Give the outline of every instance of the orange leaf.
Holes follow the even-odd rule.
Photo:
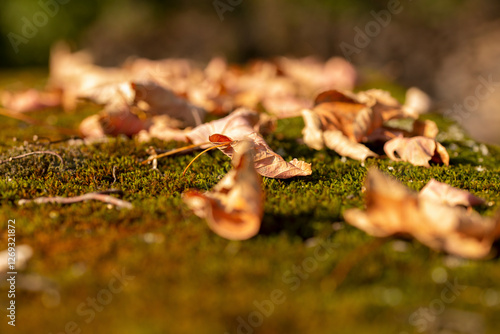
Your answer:
[[[385,143],[384,147],[384,151],[390,159],[397,161],[406,161],[416,166],[421,166],[430,167],[429,162],[432,161],[436,163],[442,163],[447,166],[449,165],[449,156],[445,148],[439,143],[434,140],[435,139],[420,136],[409,138],[404,138],[400,137],[392,139]]]
[[[469,211],[461,207],[452,207],[442,202],[426,196],[418,196],[410,190],[394,179],[387,176],[375,169],[370,169],[365,182],[366,186],[365,198],[366,202],[366,210],[352,209],[344,211],[344,219],[350,224],[357,227],[374,236],[383,237],[402,234],[412,236],[424,244],[437,250],[443,250],[449,253],[468,258],[481,258],[486,256],[490,251],[493,241],[500,236],[500,214],[494,219],[480,216],[476,211]]]
[[[264,197],[259,176],[254,169],[252,161],[251,144],[247,142],[240,145],[240,152],[235,155],[233,161],[234,168],[214,187],[212,191],[204,193],[194,190],[183,193],[183,200],[194,212],[198,216],[206,219],[209,227],[216,233],[225,238],[235,240],[243,240],[251,238],[258,233],[263,215]]]

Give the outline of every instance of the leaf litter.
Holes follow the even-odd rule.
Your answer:
[[[204,69],[185,59],[148,60],[140,58],[126,61],[121,67],[103,68],[93,64],[91,55],[84,50],[72,53],[66,44],[58,44],[52,49],[49,81],[45,91],[3,92],[1,98],[3,115],[40,125],[24,114],[45,108],[61,106],[66,110],[75,110],[84,100],[103,106],[100,112],[83,120],[79,128],[80,133],[89,141],[123,134],[145,142],[154,139],[183,142],[188,146],[160,154],[155,153],[141,163],[156,162],[160,158],[198,149],[207,151],[216,148],[232,160],[233,168],[210,192],[188,191],[181,196],[195,214],[206,219],[209,227],[222,237],[239,240],[250,238],[258,233],[264,212],[264,194],[260,176],[281,179],[312,175],[311,163],[295,158],[288,162],[270,148],[263,137],[274,132],[277,119],[303,117],[303,142],[313,150],[331,149],[341,156],[359,160],[388,158],[395,161],[405,161],[417,166],[429,167],[433,164],[450,165],[447,150],[436,139],[438,128],[431,120],[419,120],[419,116],[431,110],[432,100],[415,86],[408,90],[405,103],[401,104],[386,91],[375,89],[353,93],[357,72],[345,59],[332,58],[325,62],[312,58],[295,59],[283,57],[271,61],[259,60],[245,66],[230,65],[222,58],[213,58]],[[367,211],[352,209],[345,212],[345,220],[375,236],[409,234],[433,248],[466,257],[479,258],[487,255],[493,241],[499,235],[498,220],[487,218],[456,205],[470,206],[483,203],[481,199],[433,180],[417,195],[377,171],[370,171],[367,180]],[[21,200],[19,205],[32,201],[39,203],[72,203],[91,199],[104,201],[120,207],[131,208],[130,203],[102,193],[90,193],[70,198],[50,197],[31,200]],[[390,121],[406,118],[412,122],[411,129],[394,127]]]

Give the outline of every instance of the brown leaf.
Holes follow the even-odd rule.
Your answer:
[[[325,64],[312,57],[297,59],[282,57],[278,59],[278,66],[281,72],[298,84],[300,88],[307,94],[311,94],[321,90],[332,89],[353,89],[356,79],[356,70],[351,64],[344,59],[337,57],[331,58]]]
[[[57,90],[53,91],[41,92],[35,89],[30,89],[25,91],[16,93],[4,91],[0,96],[0,103],[6,108],[13,111],[22,112],[33,111],[51,107],[57,107],[61,105],[61,92]]]
[[[370,157],[377,157],[377,155],[365,146],[361,144],[351,140],[338,130],[331,130],[321,131],[321,122],[317,114],[310,110],[305,109],[301,111],[304,120],[305,126],[302,132],[304,137],[304,142],[310,147],[318,150],[323,148],[325,145],[339,154],[339,155],[348,157],[357,160],[363,161]]]
[[[244,138],[251,140],[254,145],[254,164],[255,168],[260,175],[272,178],[286,179],[297,176],[307,176],[312,174],[311,164],[299,160],[295,158],[289,162],[287,162],[279,155],[273,151],[271,149],[265,141],[259,134],[254,132]]]
[[[431,201],[438,202],[452,206],[462,205],[465,206],[473,206],[483,204],[486,202],[483,199],[479,198],[464,190],[459,189],[451,186],[445,183],[439,182],[432,178],[421,190],[418,194],[419,198],[424,198]]]
[[[332,130],[328,130],[323,133],[324,142],[327,147],[333,150],[339,154],[339,155],[348,157],[356,160],[363,161],[370,157],[378,157],[378,155],[370,150],[369,148],[362,144],[353,141],[348,138],[341,133],[343,132]]]
[[[422,136],[430,138],[435,139],[439,131],[436,123],[430,120],[414,120],[411,131],[395,127],[387,126],[385,125],[381,127],[376,129],[368,136],[363,139],[364,142],[380,142],[384,143],[394,138],[399,137],[409,137]]]
[[[141,130],[137,135],[137,139],[142,142],[146,142],[151,140],[155,138],[165,141],[173,141],[188,142],[186,135],[191,129],[178,129],[182,125],[177,121],[165,115],[152,117],[148,124],[147,130],[145,129]]]
[[[321,126],[321,121],[318,115],[311,110],[305,109],[301,111],[305,125],[302,131],[304,141],[307,146],[314,149],[319,150],[323,149],[324,145],[323,132]]]
[[[431,109],[432,102],[429,96],[423,91],[416,87],[412,87],[406,91],[405,103],[403,107],[406,114],[411,115],[412,118],[418,118],[422,114],[426,113]]]
[[[406,161],[416,166],[421,166],[430,167],[429,162],[432,161],[436,163],[442,163],[447,166],[449,165],[449,156],[445,148],[439,143],[434,140],[434,139],[421,136],[416,136],[418,137],[406,138],[399,137],[392,139],[385,143],[384,147],[384,151],[391,160],[398,161]]]
[[[411,134],[410,132],[410,136],[422,136],[430,138],[435,139],[439,131],[437,126],[436,123],[430,120],[425,120],[421,121],[419,120],[415,120],[413,124],[413,128]]]
[[[294,159],[287,163],[283,158],[272,150],[261,136],[253,129],[257,124],[259,117],[257,113],[246,109],[241,108],[224,118],[207,123],[197,127],[186,135],[195,144],[202,144],[215,135],[211,141],[215,144],[226,143],[228,139],[232,141],[230,145],[219,147],[222,152],[231,158],[240,145],[242,140],[249,141],[253,144],[255,168],[260,175],[268,177],[284,179],[299,176],[306,176],[312,174],[311,165],[305,162]],[[208,144],[202,148],[211,147]]]
[[[257,112],[243,108],[239,108],[226,117],[206,123],[196,127],[186,135],[193,144],[201,144],[207,142],[212,134],[221,134],[236,140],[242,139],[247,135],[257,130],[256,127],[259,121],[259,115]],[[207,144],[201,148],[207,148],[212,145]]]
[[[330,130],[336,130],[340,131],[353,142],[361,142],[374,131],[382,126],[385,121],[395,118],[407,117],[401,105],[387,92],[379,90],[369,90],[355,94],[347,91],[329,90],[318,95],[315,100],[315,106],[313,110],[320,118],[323,131]]]
[[[499,236],[500,228],[500,218],[494,219],[482,217],[477,213],[460,207],[451,207],[445,204],[423,197],[419,197],[397,181],[383,174],[377,170],[371,169],[368,173],[365,192],[366,210],[352,209],[344,211],[344,218],[348,223],[357,227],[374,236],[383,237],[400,234],[413,236],[421,242],[432,248],[467,258],[480,258],[486,256],[490,251],[493,241]]]
[[[132,82],[131,86],[135,93],[133,103],[150,116],[157,115],[167,115],[172,118],[177,119],[183,122],[184,126],[196,126],[202,124],[206,115],[206,111],[201,108],[194,106],[185,99],[176,95],[173,91],[154,82],[148,81],[150,82]]]
[[[83,137],[90,139],[95,139],[104,137],[108,135],[116,136],[122,134],[128,136],[132,136],[146,129],[146,124],[134,114],[130,112],[123,112],[121,113],[111,113],[113,114],[102,113],[98,115],[93,115],[86,118],[82,121],[79,127],[79,130]]]
[[[261,181],[253,166],[253,158],[251,154],[251,149],[252,145],[249,143],[241,143],[239,152],[234,157],[233,161],[234,169],[227,173],[225,177],[214,187],[212,191],[204,193],[194,190],[183,193],[183,200],[194,212],[198,216],[206,219],[209,227],[216,233],[222,237],[233,240],[243,240],[248,239],[256,235],[259,231],[263,214],[264,200],[264,195],[261,186]]]

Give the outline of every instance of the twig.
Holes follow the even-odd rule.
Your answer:
[[[114,179],[112,183],[113,185],[116,181],[116,174],[115,174],[117,166],[115,166],[117,165],[113,166],[112,173],[113,179]]]
[[[32,202],[38,204],[52,203],[65,204],[71,204],[84,201],[91,200],[95,200],[111,204],[120,207],[130,209],[134,207],[130,202],[119,199],[106,194],[109,193],[116,193],[121,191],[113,190],[107,190],[109,191],[87,193],[83,195],[72,197],[41,197],[34,199],[22,199],[18,201],[18,205],[23,205]]]
[[[203,154],[208,151],[212,150],[216,148],[224,146],[227,146],[231,143],[222,143],[224,144],[220,144],[207,148],[209,149],[206,149],[200,153],[194,158],[191,161],[186,167],[181,175],[184,176],[186,172],[196,159],[197,159]]]
[[[19,156],[11,157],[5,160],[0,160],[0,164],[7,163],[5,162],[10,162],[13,160],[23,158],[31,155],[38,154],[48,154],[56,156],[60,161],[61,165],[65,164],[61,156],[58,154],[54,152],[50,151],[33,151],[35,152],[31,152],[20,155]]]
[[[210,142],[207,142],[199,144],[195,144],[171,150],[161,154],[156,154],[151,156],[147,159],[141,162],[141,164],[146,164],[153,160],[172,155],[178,153],[187,151],[204,145],[211,144],[213,144]]]

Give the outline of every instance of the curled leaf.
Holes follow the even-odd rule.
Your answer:
[[[432,178],[421,190],[418,194],[419,198],[426,198],[424,199],[446,204],[450,206],[458,206],[456,205],[471,206],[480,205],[485,203],[484,199],[479,198],[464,190],[459,189],[451,186],[445,183],[439,182]]]
[[[430,167],[429,162],[432,161],[436,163],[441,163],[447,166],[449,165],[449,156],[445,148],[439,143],[433,139],[421,136],[416,136],[418,137],[406,138],[399,137],[392,139],[385,143],[384,147],[384,151],[391,160],[398,161],[405,161],[417,166],[421,166]]]
[[[61,92],[57,90],[53,91],[43,92],[34,89],[30,89],[25,91],[16,93],[4,91],[0,95],[0,103],[6,108],[10,110],[20,112],[33,111],[46,108],[60,106],[61,102]]]
[[[223,153],[232,158],[234,153],[238,151],[242,140],[252,142],[254,152],[254,164],[255,168],[260,175],[272,178],[279,178],[284,179],[299,176],[306,176],[312,174],[311,164],[294,159],[288,163],[279,155],[272,150],[262,137],[254,129],[258,121],[258,114],[250,110],[244,109],[240,109],[224,118],[207,123],[193,129],[187,136],[194,144],[200,144],[206,142],[208,139],[215,144],[227,142],[229,145],[218,147]]]
[[[431,109],[432,102],[429,96],[423,91],[416,87],[412,87],[407,90],[406,94],[405,103],[403,107],[405,111],[405,113],[409,115],[413,118],[418,118],[419,115],[426,113]]]
[[[323,149],[324,145],[323,132],[321,128],[321,123],[320,119],[318,115],[312,111],[308,109],[302,110],[302,114],[305,126],[302,131],[304,141],[307,146],[314,149],[319,150]]]
[[[256,235],[259,231],[263,214],[264,201],[264,197],[261,185],[261,181],[253,166],[253,160],[250,143],[241,143],[239,153],[235,154],[233,161],[234,169],[227,173],[221,181],[210,192],[202,193],[196,190],[187,191],[183,195],[183,200],[194,212],[198,216],[206,219],[209,227],[216,233],[222,237],[233,240],[243,240],[248,239]]]
[[[302,132],[304,137],[304,142],[310,147],[318,150],[323,148],[325,145],[339,154],[339,155],[348,157],[357,160],[363,161],[370,157],[377,157],[378,155],[373,152],[364,145],[351,140],[338,130],[331,130],[321,131],[321,122],[317,114],[310,110],[305,109],[301,111],[304,120],[305,126]]]
[[[490,252],[493,241],[500,236],[500,221],[499,216],[495,219],[480,216],[477,212],[467,210],[461,207],[453,207],[423,196],[418,196],[397,181],[383,174],[377,170],[371,169],[368,173],[365,192],[366,210],[352,209],[344,211],[344,218],[350,224],[357,227],[374,236],[383,237],[402,234],[412,236],[424,244],[437,250],[443,250],[452,254],[468,258],[480,258],[485,256]]]
[[[259,120],[259,116],[257,112],[243,108],[239,108],[229,115],[223,118],[199,125],[189,132],[187,136],[193,144],[198,144],[205,143],[211,135],[216,134],[224,135],[235,140],[243,139],[247,135],[255,131],[255,128]],[[211,145],[207,145],[201,148],[206,148]]]
[[[378,155],[370,150],[369,148],[362,144],[349,140],[342,132],[333,130],[324,131],[323,135],[326,146],[331,149],[338,153],[339,155],[348,157],[357,160],[363,161],[370,157],[378,157]]]

